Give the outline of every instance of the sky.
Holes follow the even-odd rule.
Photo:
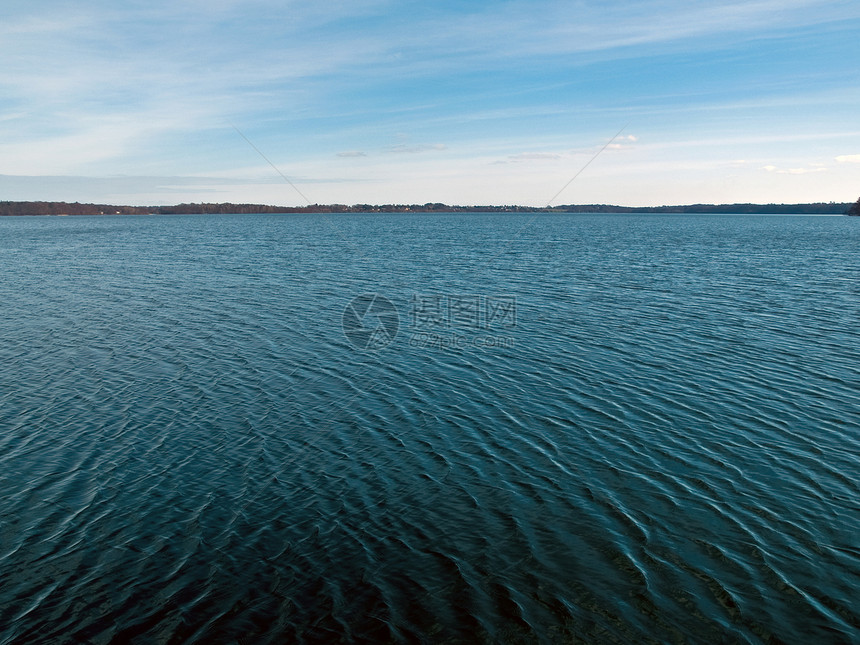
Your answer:
[[[157,205],[185,202],[227,202],[287,205],[416,203],[553,205],[602,203],[635,206],[701,203],[854,202],[860,195],[860,7],[858,1],[778,0],[507,1],[277,0],[4,0],[0,9],[0,200],[38,200]]]

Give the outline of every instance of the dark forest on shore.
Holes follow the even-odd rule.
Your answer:
[[[415,213],[435,212],[458,213],[507,212],[606,213],[638,213],[757,214],[841,214],[860,215],[860,200],[854,204],[837,202],[797,204],[756,204],[746,203],[724,204],[702,204],[648,207],[629,207],[603,204],[565,205],[538,207],[512,205],[494,206],[455,206],[438,203],[369,205],[315,204],[298,207],[290,207],[254,204],[214,203],[186,203],[169,206],[138,206],[110,205],[74,202],[20,201],[0,201],[0,216],[63,215],[114,215],[235,214],[288,213]]]

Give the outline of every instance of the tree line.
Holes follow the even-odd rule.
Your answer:
[[[137,206],[39,201],[0,201],[0,216],[61,215],[110,215],[241,214],[280,213],[368,213],[379,212],[402,213],[439,212],[551,212],[582,213],[680,213],[723,214],[843,214],[860,215],[860,199],[854,204],[837,202],[798,204],[703,204],[649,207],[630,207],[602,204],[575,205],[571,204],[548,207],[536,207],[516,205],[453,206],[441,203],[372,205],[314,204],[306,206],[294,207],[252,204],[218,203],[186,203],[169,206]]]

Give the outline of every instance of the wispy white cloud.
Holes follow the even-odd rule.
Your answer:
[[[646,0],[634,3],[618,0],[565,3],[543,0],[538,2],[480,3],[453,23],[442,19],[425,23],[420,30],[410,31],[411,45],[404,48],[415,50],[428,42],[437,43],[457,56],[448,56],[447,60],[476,57],[493,57],[502,65],[514,58],[524,56],[553,56],[592,52],[615,52],[614,56],[631,56],[633,48],[673,43],[718,49],[726,46],[728,35],[755,38],[800,26],[805,27],[860,17],[860,7],[847,3],[834,3],[827,0],[789,0],[725,1],[685,3],[668,0]]]
[[[617,150],[628,149],[640,140],[636,135],[622,135],[615,138],[612,142],[607,145],[607,149]]]
[[[801,175],[828,171],[826,167],[817,166],[811,167],[804,167],[782,168],[772,165],[765,165],[761,169],[778,174]]]
[[[838,163],[860,163],[860,154],[855,154],[853,155],[840,155],[834,158]]]
[[[752,148],[756,146],[791,144],[808,144],[812,142],[827,142],[835,144],[847,138],[860,138],[860,130],[847,129],[845,130],[834,130],[803,132],[787,132],[763,133],[758,131],[738,133],[721,137],[707,136],[698,136],[706,133],[688,132],[682,132],[678,135],[673,135],[673,139],[649,143],[648,147],[664,149],[695,148],[724,147],[736,147],[740,146]]]
[[[510,155],[503,161],[497,163],[516,163],[536,161],[553,161],[562,159],[563,155],[559,153],[549,152],[524,152],[513,155]]]
[[[434,144],[400,144],[386,148],[384,152],[390,154],[415,154],[427,152],[447,150],[447,146],[445,144],[438,143]]]

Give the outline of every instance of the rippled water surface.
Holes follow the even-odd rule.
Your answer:
[[[0,643],[361,642],[718,642],[767,643],[860,642],[860,217],[493,215],[251,216],[0,218]]]

